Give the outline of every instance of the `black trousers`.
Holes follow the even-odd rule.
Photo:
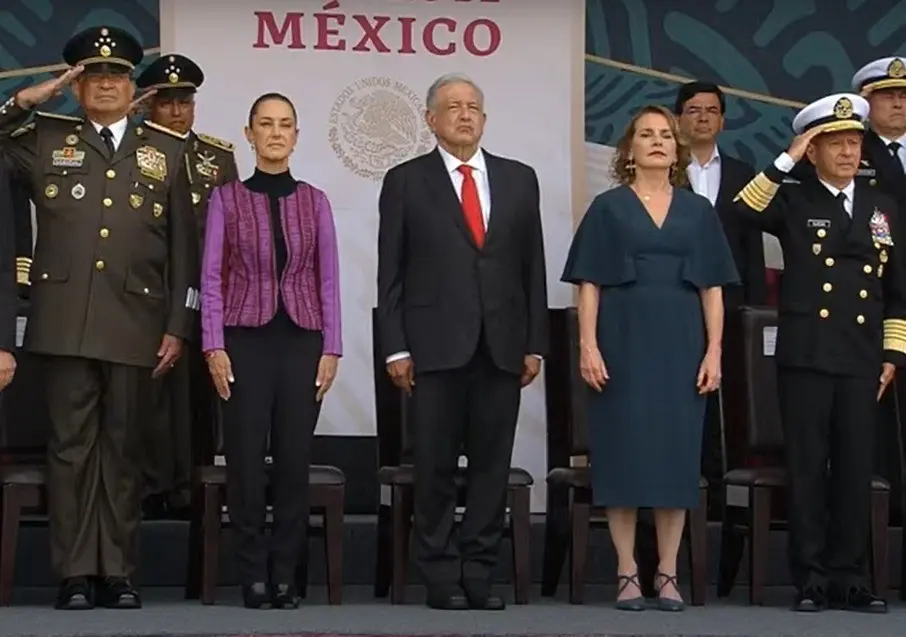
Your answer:
[[[48,483],[51,559],[54,570],[60,578],[90,576],[129,577],[137,567],[138,531],[141,514],[140,479],[142,426],[149,411],[152,379],[151,369],[81,358],[43,356],[45,388],[51,426],[51,436],[48,448]]]
[[[871,486],[877,405],[878,378],[837,376],[807,369],[779,368],[778,386],[789,477],[790,564],[795,584],[801,589],[812,586],[845,588],[864,584],[869,540]]]
[[[459,369],[437,372],[419,373],[417,364],[411,407],[415,481],[414,489],[415,559],[421,575],[427,585],[439,587],[453,585],[463,580],[489,581],[497,560],[504,527],[508,478],[521,395],[520,377],[495,366],[482,344],[470,363]],[[465,510],[459,530],[458,542],[454,535],[455,511],[457,496],[454,480],[461,452],[468,458]]]
[[[240,583],[247,584],[258,582],[294,584],[296,567],[305,544],[309,515],[309,474],[312,437],[320,411],[320,403],[316,401],[316,377],[323,346],[322,333],[302,330],[280,314],[267,325],[257,328],[225,328],[225,342],[235,379],[229,400],[222,403],[224,449],[227,468],[227,504],[236,539],[235,549]],[[265,462],[269,447],[273,463],[269,473],[273,500],[273,525],[269,545],[265,532],[267,476]]]

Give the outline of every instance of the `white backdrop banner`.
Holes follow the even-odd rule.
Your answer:
[[[333,207],[340,245],[344,351],[336,384],[324,404],[318,434],[371,435],[375,433],[372,360],[371,313],[376,297],[377,199],[383,175],[391,166],[432,149],[435,141],[424,123],[425,94],[431,82],[444,73],[466,72],[484,91],[488,121],[483,145],[488,151],[530,163],[540,176],[551,307],[563,307],[571,303],[571,290],[558,282],[573,229],[571,206],[571,72],[576,19],[584,10],[584,1],[530,2],[519,0],[349,0],[327,2],[310,0],[218,0],[213,14],[211,2],[161,1],[163,55],[172,50],[196,60],[207,76],[197,98],[196,130],[236,142],[240,175],[250,174],[254,160],[242,133],[252,101],[263,93],[274,91],[288,95],[298,109],[300,138],[292,163],[293,174],[326,191]],[[513,462],[531,471],[540,482],[532,509],[540,508],[546,470],[543,380],[539,378],[524,394]]]

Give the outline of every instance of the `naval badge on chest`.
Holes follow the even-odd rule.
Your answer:
[[[870,220],[870,230],[873,242],[879,244],[890,246],[894,245],[890,230],[887,216],[877,208],[875,208]]]
[[[214,162],[216,155],[208,151],[201,153],[196,153],[198,161],[195,165],[197,173],[208,180],[212,181],[216,180],[219,170],[218,166]]]

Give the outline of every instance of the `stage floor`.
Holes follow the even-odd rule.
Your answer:
[[[421,604],[423,593],[414,585],[409,591],[409,604],[395,607],[385,600],[374,600],[368,587],[346,587],[343,606],[327,606],[324,588],[315,587],[298,611],[247,610],[241,607],[237,589],[221,589],[218,606],[206,606],[181,599],[181,590],[153,588],[144,591],[145,607],[138,611],[111,611],[63,612],[50,609],[54,591],[47,589],[17,590],[13,606],[0,609],[0,637],[97,635],[110,637],[118,635],[174,636],[343,634],[348,635],[579,635],[686,637],[902,637],[906,632],[906,604],[894,602],[888,615],[873,616],[835,611],[807,615],[790,612],[791,590],[769,589],[766,607],[752,608],[745,604],[746,590],[737,590],[730,601],[713,599],[707,606],[687,609],[684,613],[672,614],[651,610],[639,613],[618,612],[610,608],[613,587],[588,587],[586,605],[572,607],[563,599],[544,599],[536,589],[529,606],[509,606],[505,612],[455,612],[430,610]]]

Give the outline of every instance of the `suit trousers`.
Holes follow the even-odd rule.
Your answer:
[[[777,370],[780,408],[788,464],[790,527],[789,556],[794,582],[798,588],[830,586],[844,588],[864,584],[868,553],[874,440],[878,406],[877,399],[878,377],[854,377],[833,375],[808,369],[782,367]]]
[[[175,506],[189,505],[192,473],[195,464],[210,463],[216,448],[219,412],[215,391],[202,352],[195,343],[186,343],[183,354],[172,369],[163,377],[155,381],[154,416],[148,419],[143,441],[145,460],[143,467],[145,496],[156,495],[165,496]]]
[[[410,423],[414,448],[414,495],[415,559],[421,576],[429,587],[453,586],[462,580],[488,581],[497,562],[505,519],[508,478],[521,396],[520,377],[496,367],[482,340],[476,352],[467,366],[452,370],[420,373],[415,360],[415,384],[411,398]],[[455,511],[458,495],[454,482],[461,453],[467,456],[465,509],[459,529],[458,542],[455,536]]]
[[[300,329],[281,311],[269,324],[258,328],[228,327],[224,330],[226,350],[231,359],[234,378],[230,398],[222,403],[223,433],[227,475],[227,504],[236,539],[235,548],[239,578],[242,584],[271,581],[276,584],[294,584],[296,567],[306,543],[309,517],[309,475],[312,438],[322,404],[316,401],[316,377],[323,346],[322,333]],[[272,459],[269,475],[273,501],[273,526],[269,545],[265,535],[268,471],[265,462],[269,446]]]
[[[42,356],[46,395],[52,434],[48,447],[48,482],[51,559],[54,570],[60,578],[87,576],[129,577],[137,567],[138,529],[141,517],[140,482],[142,420],[149,412],[152,369],[73,357]]]

